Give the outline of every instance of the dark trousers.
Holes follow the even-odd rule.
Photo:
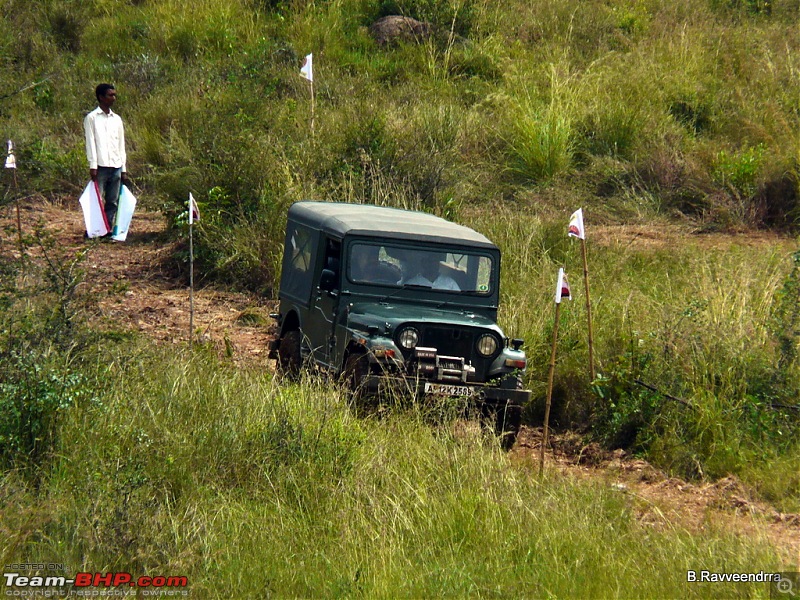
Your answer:
[[[109,229],[113,231],[115,217],[117,212],[121,183],[121,168],[97,166],[97,182],[100,193],[104,201],[105,211]]]

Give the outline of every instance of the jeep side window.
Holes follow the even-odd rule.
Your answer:
[[[340,268],[341,242],[337,240],[328,239],[325,246],[325,253],[320,281],[320,287],[329,291],[337,288],[339,279]]]
[[[309,233],[303,229],[297,228],[290,237],[291,257],[291,266],[294,271],[305,273],[310,269],[311,251],[311,237]]]
[[[281,280],[281,292],[304,302],[308,301],[312,287],[312,275],[315,247],[315,238],[309,229],[296,223],[288,222],[283,267],[283,274]]]

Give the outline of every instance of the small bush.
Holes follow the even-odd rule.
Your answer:
[[[573,126],[569,117],[561,110],[554,106],[542,109],[535,109],[529,106],[518,109],[512,118],[508,142],[508,167],[512,173],[524,180],[535,183],[547,182],[564,173],[571,167],[573,152]]]
[[[765,158],[765,148],[762,144],[755,147],[746,148],[739,152],[732,153],[722,150],[717,154],[714,169],[714,180],[740,198],[751,198],[756,192],[758,181]]]
[[[61,48],[73,53],[77,53],[81,48],[81,40],[86,20],[86,15],[76,9],[73,3],[59,4],[48,11],[48,21],[50,32],[57,45]]]

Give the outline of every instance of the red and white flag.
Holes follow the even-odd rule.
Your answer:
[[[16,169],[16,164],[15,157],[13,151],[13,142],[10,140],[7,141],[8,146],[7,157],[5,163],[5,169]]]
[[[200,222],[200,216],[198,207],[193,196],[191,192],[189,193],[188,210],[188,221],[191,226],[194,222]]]
[[[555,303],[560,304],[562,299],[567,299],[571,300],[571,296],[570,289],[566,274],[563,268],[559,269],[555,298]]]
[[[303,65],[300,71],[300,75],[313,83],[313,78],[312,53],[308,54],[304,60]]]
[[[585,232],[583,219],[582,208],[580,208],[571,215],[568,230],[568,235],[581,239],[585,239]]]

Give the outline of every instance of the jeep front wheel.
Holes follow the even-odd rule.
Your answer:
[[[343,373],[343,377],[345,384],[349,387],[353,394],[354,399],[359,400],[364,397],[363,388],[364,380],[369,373],[369,362],[367,356],[362,352],[354,352],[347,356]]]
[[[513,447],[519,432],[521,424],[522,406],[508,401],[502,401],[490,404],[488,403],[483,405],[483,413],[489,424],[493,429],[495,435],[499,438],[499,442],[502,449],[508,451]]]

